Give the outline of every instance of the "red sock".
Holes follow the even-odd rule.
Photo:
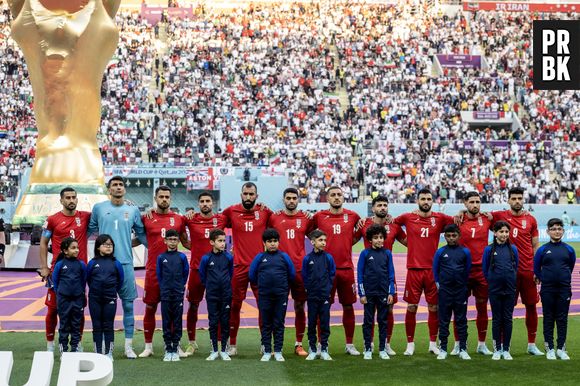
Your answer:
[[[436,311],[429,311],[428,316],[428,330],[429,328],[430,341],[433,342],[437,340],[438,326],[438,312]]]
[[[304,335],[306,327],[306,317],[305,312],[303,307],[299,308],[295,308],[295,319],[296,337],[296,341],[298,342],[302,342]]]
[[[453,330],[455,342],[459,342],[459,338],[455,322],[455,320],[453,320],[452,322],[453,328]]]
[[[478,332],[478,340],[481,342],[485,342],[486,338],[488,323],[487,302],[476,302],[477,315],[476,318],[476,324]]]
[[[233,301],[232,306],[230,318],[230,345],[236,345],[237,341],[237,335],[240,324],[240,317],[242,302],[237,301]]]
[[[156,315],[157,305],[146,305],[143,319],[143,323],[145,343],[152,343],[154,331],[156,327]],[[188,330],[189,333],[189,327]]]
[[[57,309],[55,308],[48,307],[47,312],[45,318],[45,326],[46,340],[49,342],[53,342],[55,337],[55,333],[56,327],[58,323],[58,318]]]
[[[531,305],[526,305],[526,325],[528,333],[528,343],[535,343],[538,323],[538,317],[535,303]]]
[[[389,312],[387,318],[387,342],[390,343],[393,332],[394,324],[394,316],[393,312]]]
[[[407,337],[407,342],[410,343],[414,341],[414,338],[416,326],[416,312],[411,312],[408,310],[406,311],[405,322],[405,326]]]
[[[351,306],[345,306],[343,309],[343,316],[342,320],[345,332],[346,344],[352,344],[354,335],[355,327],[355,317],[354,308]]]
[[[199,303],[190,303],[190,305],[187,314],[186,326],[187,326],[188,339],[191,341],[196,341],[196,325],[198,318],[198,311]]]

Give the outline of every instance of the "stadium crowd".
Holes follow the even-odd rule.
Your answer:
[[[261,5],[227,11],[208,9],[191,20],[176,20],[165,23],[167,51],[157,50],[158,27],[149,26],[135,13],[121,13],[116,21],[121,31],[120,45],[103,78],[103,117],[100,137],[104,163],[115,164],[145,161],[179,165],[258,166],[277,165],[288,170],[290,180],[300,188],[301,198],[310,202],[324,200],[326,186],[338,184],[344,188],[347,201],[380,190],[399,203],[424,186],[438,187],[438,197],[453,202],[475,186],[491,202],[501,202],[501,192],[515,179],[531,189],[537,203],[558,202],[561,191],[578,187],[578,122],[580,118],[579,92],[540,92],[532,90],[531,52],[525,36],[531,36],[532,14],[480,12],[474,17],[461,14],[454,16],[413,13],[409,9],[355,3],[347,5]],[[21,53],[10,38],[0,42],[2,74],[2,125],[7,135],[0,146],[11,155],[7,171],[28,166],[34,156],[34,133],[25,129],[34,126],[31,91]],[[460,119],[461,111],[494,111],[518,114],[521,129],[472,128]],[[488,66],[481,69],[443,69],[441,76],[434,76],[434,54],[484,54]],[[0,27],[3,35],[8,36],[10,16],[3,5]],[[575,16],[557,14],[549,17],[566,18]]]

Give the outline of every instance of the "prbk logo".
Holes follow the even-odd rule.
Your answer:
[[[539,90],[580,90],[580,20],[534,20],[533,25],[533,88]]]

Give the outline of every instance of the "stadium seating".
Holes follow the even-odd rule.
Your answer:
[[[578,171],[580,104],[580,92],[535,92],[531,86],[531,49],[525,38],[531,36],[532,14],[487,12],[452,16],[420,12],[415,9],[354,3],[347,5],[259,5],[227,11],[209,8],[192,20],[177,20],[151,27],[134,12],[122,11],[116,19],[121,33],[119,47],[102,79],[103,117],[99,138],[105,165],[158,162],[170,165],[214,164],[219,161],[223,166],[280,165],[290,170],[290,182],[301,188],[302,198],[312,203],[324,198],[324,188],[336,184],[344,186],[348,200],[356,200],[381,190],[394,202],[405,202],[422,185],[436,189],[438,197],[455,203],[464,191],[478,189],[489,202],[503,202],[505,187],[517,183],[527,188],[530,199],[540,203],[558,202],[564,189],[576,189],[580,183]],[[0,149],[5,153],[0,163],[0,193],[9,199],[15,195],[13,186],[20,169],[31,165],[34,155],[34,121],[31,90],[20,51],[11,39],[0,39],[0,138]],[[520,130],[474,129],[461,119],[460,112],[469,111],[514,112],[522,123]],[[442,76],[433,77],[433,54],[485,54],[488,68],[446,70]],[[10,16],[5,5],[0,14],[0,34],[8,37]],[[579,15],[553,14],[553,18],[575,18]]]

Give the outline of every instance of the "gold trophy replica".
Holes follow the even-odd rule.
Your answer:
[[[91,210],[93,204],[107,199],[104,177],[104,169],[97,141],[97,133],[100,127],[101,107],[100,93],[102,76],[107,64],[117,47],[119,34],[113,19],[122,0],[8,0],[13,17],[11,35],[22,49],[27,65],[34,96],[34,108],[38,132],[36,157],[27,189],[15,213],[13,224],[41,224],[47,216],[60,210],[59,193],[64,186],[73,186],[79,194],[78,210]]]

